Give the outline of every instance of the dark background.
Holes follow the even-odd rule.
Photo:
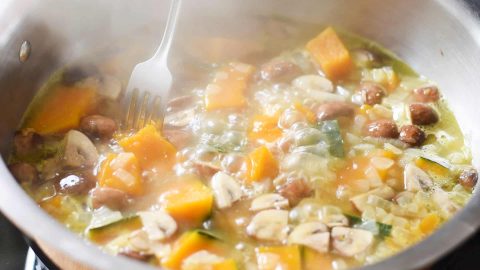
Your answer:
[[[1,214],[0,217],[0,270],[18,270],[23,269],[27,250],[27,246],[22,236],[17,229],[10,224]]]
[[[24,269],[25,260],[27,249],[28,248],[24,239],[20,232],[13,226],[0,213],[0,270],[17,270]],[[480,233],[477,233],[477,235],[473,237],[463,245],[443,258],[430,269],[434,270],[461,270],[480,269],[480,259],[478,258],[480,255]],[[477,13],[480,13],[480,0],[465,0]]]

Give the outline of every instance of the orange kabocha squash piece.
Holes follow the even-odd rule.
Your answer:
[[[247,160],[247,174],[246,176],[248,181],[260,181],[268,178],[272,179],[276,177],[278,173],[278,162],[266,146],[260,146],[250,153]]]
[[[246,102],[245,93],[250,79],[254,71],[254,67],[253,66],[241,63],[231,63],[218,71],[217,71],[213,80],[207,87],[205,93],[205,106],[208,111],[226,108],[241,108],[245,106]]]
[[[60,86],[47,96],[49,97],[34,110],[31,118],[27,119],[24,125],[25,128],[31,128],[42,135],[47,134],[51,134],[61,132],[78,127],[81,118],[86,115],[91,108],[94,102],[95,93],[95,89],[83,87],[66,87]]]
[[[278,116],[259,115],[255,115],[253,118],[248,136],[251,140],[263,142],[272,142],[276,140],[282,136],[282,130],[277,126],[278,120]]]
[[[103,162],[98,177],[98,182],[100,186],[103,186],[117,189],[131,195],[141,195],[143,192],[143,184],[139,162],[135,155],[132,153],[128,153],[112,154],[114,153],[108,155],[106,159]]]
[[[332,265],[333,259],[331,255],[324,253],[320,253],[312,249],[305,247],[304,246],[303,257],[304,262],[303,267],[304,265],[303,270],[315,270],[319,269],[324,270],[332,270]]]
[[[314,59],[321,67],[327,77],[334,80],[339,79],[349,73],[352,67],[352,62],[350,54],[334,30],[330,26],[316,37],[307,43],[306,48],[312,55]]]
[[[163,266],[173,270],[180,269],[183,261],[191,255],[199,251],[203,250],[208,251],[214,253],[218,253],[220,248],[216,240],[210,236],[205,234],[200,231],[191,231],[183,234],[174,244],[171,252],[169,255],[162,263]]]
[[[213,204],[213,194],[209,187],[205,186],[201,181],[194,176],[185,176],[166,184],[166,192],[161,195],[161,202],[164,210],[177,220],[191,224],[198,224],[208,217],[211,212]]]
[[[238,270],[236,262],[232,259],[228,259],[218,263],[214,264],[212,267],[213,270]]]
[[[142,169],[150,169],[153,167],[158,167],[166,169],[170,169],[173,165],[175,161],[176,150],[174,146],[163,137],[156,129],[153,125],[149,124],[132,136],[124,138],[119,141],[120,146],[122,146],[125,151],[134,153],[138,159]]]
[[[433,213],[426,216],[422,219],[419,225],[419,228],[423,233],[428,234],[432,233],[439,225],[441,220],[439,216],[437,214]]]
[[[278,269],[291,270],[301,270],[302,266],[300,250],[299,246],[294,245],[292,246],[270,246],[260,247],[256,249],[257,264],[259,270],[274,270]]]

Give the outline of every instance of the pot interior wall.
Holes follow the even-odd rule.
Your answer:
[[[253,0],[238,1],[212,0],[184,0],[184,8],[175,45],[179,48],[187,44],[193,38],[205,36],[219,36],[261,39],[265,19],[273,16],[318,24],[331,24],[370,38],[390,49],[404,59],[422,74],[437,82],[457,117],[462,129],[471,143],[474,157],[480,157],[480,134],[475,115],[480,86],[480,43],[479,26],[455,1],[377,0],[350,1],[346,0],[325,1]],[[5,1],[0,19],[0,29],[5,29],[0,34],[0,127],[0,151],[5,159],[10,149],[11,139],[25,109],[35,93],[53,71],[85,57],[96,57],[94,52],[121,45],[128,47],[130,43],[143,43],[138,61],[146,59],[159,42],[169,1],[144,0],[141,4],[129,0],[115,1],[80,1],[45,1],[27,0],[23,1]],[[30,59],[25,63],[18,62],[18,50],[22,40],[29,40],[33,46]],[[41,235],[44,231],[23,225],[28,233]],[[5,207],[7,215],[18,222],[24,220]],[[12,177],[3,179],[3,185],[15,185]],[[179,59],[183,56],[178,49],[172,53],[172,59]],[[26,209],[37,211],[30,201]],[[465,237],[476,223],[466,227]],[[430,256],[435,256],[445,251],[436,251]],[[431,257],[414,264],[426,263]],[[174,67],[181,71],[182,65]],[[479,201],[478,196],[474,196],[474,201]],[[78,259],[86,258],[78,255]]]
[[[395,0],[337,1],[296,1],[294,5],[288,0],[264,1],[212,1],[185,1],[183,6],[183,14],[178,32],[176,45],[180,47],[193,37],[218,36],[260,39],[265,18],[273,16],[299,21],[334,25],[370,38],[389,48],[420,72],[438,83],[458,118],[462,128],[474,145],[479,143],[480,131],[476,128],[474,115],[471,111],[477,103],[472,97],[480,85],[480,78],[475,74],[480,64],[480,51],[477,41],[478,29],[467,29],[464,24],[469,18],[456,18],[436,1]],[[141,7],[126,0],[113,6],[107,1],[72,1],[66,2],[30,0],[31,5],[21,4],[25,13],[19,13],[18,4],[14,4],[6,13],[18,13],[18,17],[6,16],[0,23],[3,29],[8,29],[2,36],[0,63],[0,87],[3,97],[0,101],[0,116],[4,124],[0,129],[0,151],[4,155],[8,152],[11,135],[32,95],[53,71],[67,64],[87,56],[92,56],[94,51],[122,46],[133,41],[145,40],[140,61],[148,57],[160,39],[167,8],[167,1],[143,1]],[[23,64],[18,61],[18,48],[23,40],[30,40],[33,49],[30,60]],[[183,56],[174,53],[173,57],[178,59]]]

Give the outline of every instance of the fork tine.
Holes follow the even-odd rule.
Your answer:
[[[140,129],[144,127],[145,126],[145,122],[147,110],[149,104],[150,94],[148,91],[144,91],[143,94],[143,98],[142,98],[140,106],[137,111],[138,111],[137,116],[136,114],[134,125],[135,129]]]
[[[134,126],[134,119],[137,106],[137,101],[139,93],[139,90],[136,88],[132,90],[130,95],[127,99],[128,103],[128,107],[125,120],[125,129],[128,130],[132,129]]]
[[[179,15],[182,0],[172,0],[164,33],[161,43],[151,58],[145,62],[139,63],[133,68],[126,90],[124,97],[127,110],[125,120],[125,128],[129,130],[141,128],[153,120],[158,128],[163,127],[163,110],[166,104],[164,104],[172,83],[172,75],[168,67],[167,63],[169,51],[172,44],[175,30]],[[152,92],[148,92],[144,90],[152,90]]]
[[[159,109],[161,105],[161,99],[157,94],[154,98],[147,115],[145,124],[148,124],[154,121],[155,125],[158,125],[158,115]]]
[[[155,123],[157,128],[161,129],[163,128],[164,114],[164,107],[162,106],[163,102],[160,96],[157,96],[156,98],[155,109],[155,113],[152,118]]]

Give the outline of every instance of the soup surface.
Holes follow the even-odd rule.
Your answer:
[[[373,263],[396,253],[425,238],[455,214],[469,199],[477,179],[477,172],[471,165],[471,156],[455,119],[447,107],[435,83],[417,74],[395,56],[374,43],[328,27],[306,42],[260,63],[255,56],[233,61],[197,62],[183,69],[182,90],[173,92],[163,123],[149,121],[144,127],[130,128],[123,123],[121,97],[125,78],[115,72],[115,59],[90,67],[68,67],[54,75],[34,99],[14,139],[14,150],[10,159],[10,169],[19,182],[41,207],[69,228],[101,246],[107,252],[126,256],[170,269],[344,269]],[[254,45],[233,40],[213,39],[210,44],[220,44],[217,49],[255,50]],[[203,58],[215,59],[215,52],[209,51]]]

